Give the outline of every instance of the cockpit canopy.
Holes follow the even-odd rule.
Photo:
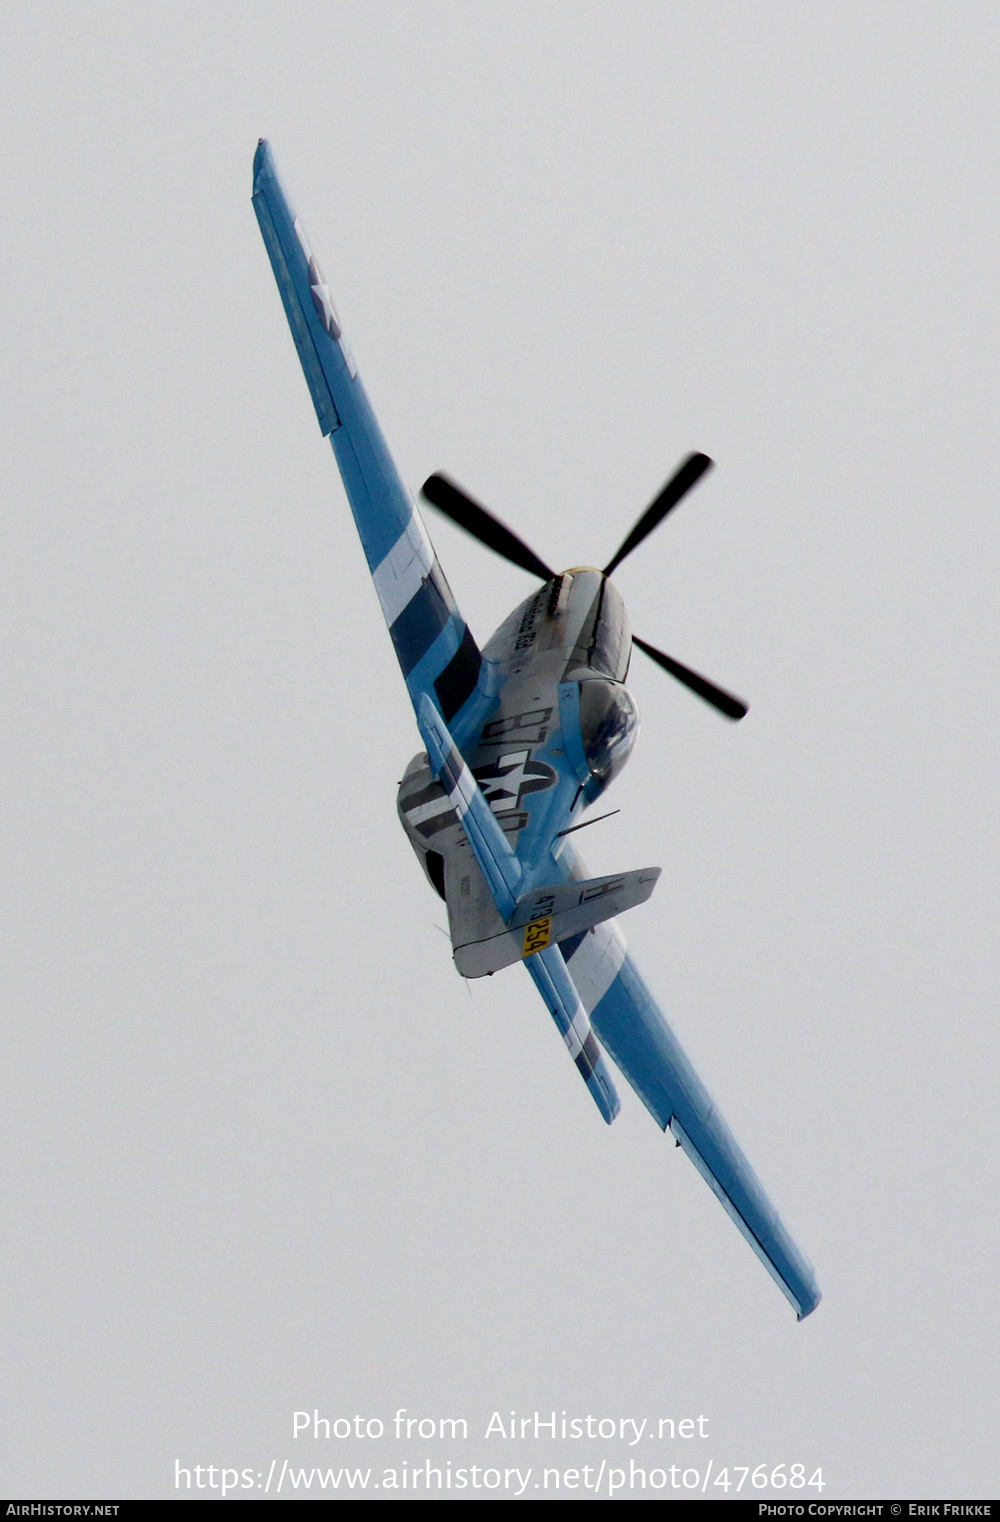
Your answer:
[[[606,788],[628,759],[634,746],[639,727],[639,714],[633,699],[622,683],[596,677],[578,682],[580,738],[591,781],[586,790],[589,802]]]

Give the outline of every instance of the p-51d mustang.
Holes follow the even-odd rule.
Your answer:
[[[676,472],[603,570],[580,566],[556,575],[519,538],[443,476],[432,476],[423,487],[424,498],[487,546],[540,578],[544,585],[513,612],[481,651],[462,618],[411,497],[400,479],[343,335],[327,285],[279,180],[269,146],[262,139],[255,158],[253,202],[321,428],[330,439],[426,748],[407,767],[397,799],[402,824],[431,884],[446,902],[456,968],[469,979],[524,961],[605,1121],[614,1120],[620,1104],[601,1042],[661,1127],[672,1132],[803,1319],[821,1299],[813,1271],[788,1234],[633,963],[614,916],[648,899],[660,874],[658,867],[589,878],[571,841],[582,811],[599,797],[630,755],[638,729],[638,712],[624,684],[633,644],[729,718],[743,717],[745,705],[630,633],[622,599],[608,577],[712,464],[695,453]]]

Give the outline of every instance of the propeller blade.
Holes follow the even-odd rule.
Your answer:
[[[472,499],[454,483],[443,475],[435,473],[429,477],[421,489],[424,498],[473,537],[507,560],[546,581],[553,579],[556,574],[517,536],[486,509]]]
[[[727,693],[691,670],[644,641],[633,635],[633,643],[655,662],[704,700],[734,721],[744,718],[749,707],[737,698]]]
[[[635,525],[614,556],[604,569],[604,574],[609,577],[614,570],[659,524],[666,515],[713,465],[713,460],[701,453],[694,453],[687,458],[665,485]]]

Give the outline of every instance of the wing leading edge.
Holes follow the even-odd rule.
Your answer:
[[[254,160],[253,204],[323,435],[329,435],[393,643],[415,708],[425,693],[449,721],[475,692],[481,666],[480,652],[457,607],[414,503],[402,482],[366,394],[338,320],[329,289],[281,183],[269,145],[261,139]]]

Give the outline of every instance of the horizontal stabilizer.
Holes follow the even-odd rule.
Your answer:
[[[454,946],[454,958],[457,969],[462,976],[470,978],[488,975],[571,937],[585,933],[601,923],[649,899],[660,876],[660,869],[653,867],[619,874],[538,888],[520,897],[504,931],[484,939]]]

